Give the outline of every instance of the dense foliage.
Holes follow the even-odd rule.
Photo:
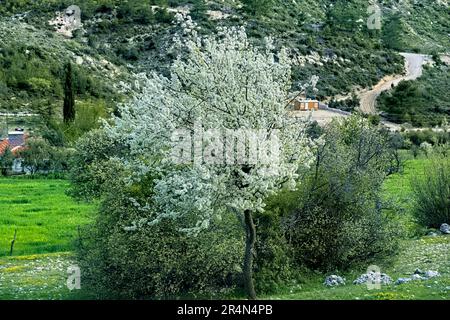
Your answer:
[[[13,164],[14,159],[14,155],[13,154],[9,148],[6,148],[3,152],[3,154],[0,154],[0,172],[2,176],[7,176],[10,171]]]
[[[280,210],[286,238],[292,249],[294,258],[297,263],[314,269],[327,270],[344,269],[359,264],[366,263],[394,254],[397,245],[395,238],[398,231],[393,221],[383,210],[381,195],[382,184],[391,167],[393,154],[388,133],[381,131],[362,118],[353,117],[340,124],[334,123],[325,129],[324,138],[325,144],[316,151],[314,164],[297,191],[285,193],[276,198],[272,204],[274,210]]]
[[[140,229],[132,233],[123,228],[130,225],[137,219],[145,219],[145,213],[129,201],[131,197],[139,201],[147,199],[149,185],[140,183],[129,186],[110,189],[111,194],[103,203],[95,223],[82,231],[78,255],[83,270],[86,289],[95,292],[98,298],[139,298],[209,297],[220,294],[225,294],[227,288],[232,289],[239,281],[242,270],[243,241],[241,237],[241,227],[235,220],[224,222],[212,223],[209,229],[195,237],[178,232],[181,226],[168,219],[164,219],[160,224]]]
[[[124,182],[130,174],[123,165],[113,158],[129,153],[129,149],[126,145],[107,136],[104,131],[94,130],[81,140],[73,162],[72,179],[74,183],[71,193],[75,197],[88,200],[98,198],[103,199],[101,209],[93,225],[84,229],[78,249],[79,259],[85,273],[86,285],[101,298],[130,298],[157,297],[164,298],[194,295],[209,296],[217,293],[222,289],[239,284],[242,254],[241,226],[234,220],[212,222],[209,229],[195,237],[178,232],[183,226],[170,219],[163,219],[160,224],[137,229],[132,233],[127,227],[146,218],[148,214],[136,204],[147,201],[153,194],[155,180],[151,175],[147,175],[140,180],[130,184]]]
[[[450,71],[449,66],[443,64],[430,68],[426,68],[423,76],[415,81],[403,81],[396,87],[392,91],[383,93],[378,101],[379,108],[387,113],[386,115],[389,120],[399,123],[409,123],[415,126],[440,126],[444,123],[444,119],[450,120],[450,103],[448,99],[448,93],[450,89]]]
[[[32,174],[38,173],[43,174],[56,173],[61,174],[66,173],[69,169],[69,164],[72,153],[72,149],[57,147],[50,145],[46,139],[29,137],[26,142],[25,148],[19,152],[18,156],[21,160],[23,169]]]

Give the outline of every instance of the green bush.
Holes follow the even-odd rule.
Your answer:
[[[243,251],[242,245],[243,241],[233,237],[238,226],[230,224],[225,228],[221,222],[220,227],[212,226],[209,230],[195,237],[180,233],[172,221],[163,221],[153,226],[147,226],[136,231],[125,231],[123,227],[129,225],[140,215],[130,202],[127,194],[112,196],[105,201],[95,224],[82,232],[78,255],[84,278],[84,282],[87,289],[96,293],[99,298],[123,298],[127,299],[160,298],[171,298],[192,296],[203,297],[211,297],[220,292],[224,293],[223,288],[232,287],[238,274],[240,274],[240,262]]]
[[[68,192],[73,197],[84,200],[91,200],[99,197],[109,189],[107,181],[109,180],[113,181],[116,166],[114,162],[108,161],[109,157],[113,155],[121,156],[121,154],[129,151],[123,144],[108,137],[103,130],[96,129],[87,133],[77,141],[76,151],[72,159],[71,171],[70,172],[71,187]]]
[[[277,215],[276,199],[274,199],[266,212],[258,214],[255,219],[258,226],[257,231],[257,235],[255,265],[255,283],[257,292],[269,294],[279,291],[283,287],[290,283],[297,278],[297,274],[293,257],[293,249],[286,239],[279,212]]]
[[[161,23],[165,23],[167,24],[172,22],[174,15],[167,10],[166,8],[157,8],[155,11],[154,16],[157,22]]]
[[[290,244],[293,248],[295,261],[310,268],[326,271],[338,269],[347,269],[353,266],[383,258],[394,253],[397,248],[396,236],[399,229],[383,210],[383,204],[381,200],[381,186],[390,168],[393,155],[388,133],[381,131],[366,120],[358,117],[351,117],[341,124],[335,122],[325,129],[324,145],[318,147],[315,156],[315,162],[296,192],[282,194],[278,204],[283,216],[285,230]]]
[[[199,296],[208,297],[226,293],[226,289],[240,283],[241,263],[243,252],[242,226],[231,215],[229,221],[213,222],[207,230],[195,236],[181,232],[176,222],[168,219],[152,225],[141,208],[144,204],[151,206],[153,178],[150,174],[144,179],[133,182],[129,179],[133,174],[126,171],[118,161],[108,160],[112,154],[117,156],[128,151],[121,143],[107,137],[102,130],[93,130],[77,144],[78,150],[73,160],[74,164],[71,175],[73,187],[70,193],[78,198],[85,199],[101,199],[101,208],[94,224],[82,231],[81,239],[78,247],[78,258],[81,267],[86,290],[93,292],[100,298],[166,298]]]
[[[9,173],[13,164],[14,160],[14,156],[9,148],[6,148],[0,156],[0,175],[5,176],[7,176]]]
[[[57,174],[63,174],[68,172],[70,165],[70,160],[73,154],[73,150],[71,149],[60,147],[53,147],[46,139],[32,137],[27,139],[25,148],[19,152],[19,155],[22,160],[22,166],[31,172],[29,173],[34,174],[42,175],[59,173]]]
[[[66,123],[61,125],[61,130],[63,130],[65,139],[68,142],[74,142],[84,134],[90,131],[90,130],[98,128],[100,125],[100,119],[105,119],[107,116],[107,111],[105,102],[102,100],[89,100],[87,101],[80,101],[76,106],[76,116],[73,122]]]
[[[243,0],[243,7],[244,11],[250,15],[255,16],[259,16],[264,15],[268,13],[270,9],[274,9],[273,7],[274,1],[272,0]]]
[[[359,108],[360,102],[359,98],[355,95],[353,94],[351,98],[343,100],[338,101],[334,100],[330,101],[329,106],[330,108],[334,108],[339,109],[345,111],[351,112],[358,108]]]
[[[450,142],[450,132],[445,132],[443,131],[439,132],[435,132],[431,130],[425,130],[421,131],[409,131],[404,133],[404,137],[409,140],[412,144],[419,147],[422,143],[426,142],[435,146],[438,145],[445,144]]]
[[[442,156],[434,156],[424,170],[426,174],[422,176],[417,176],[412,179],[412,185],[414,197],[414,208],[413,212],[415,217],[422,226],[438,228],[442,223],[450,223],[450,158]]]

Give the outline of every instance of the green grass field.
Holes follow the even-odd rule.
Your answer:
[[[424,233],[424,228],[416,224],[413,219],[411,213],[413,209],[412,182],[411,181],[412,177],[422,176],[425,172],[427,163],[427,158],[419,158],[417,159],[411,159],[406,161],[400,173],[389,176],[385,182],[383,188],[384,199],[388,207],[392,207],[392,218],[398,219],[406,234],[406,236],[413,237]]]
[[[0,257],[9,255],[11,242],[17,229],[17,237],[15,242],[13,256],[21,255],[67,251],[72,250],[72,242],[76,240],[78,226],[89,222],[95,210],[94,206],[76,202],[64,193],[68,186],[68,182],[61,180],[30,179],[24,178],[1,178],[0,183]]]
[[[427,167],[428,159],[426,158],[420,157],[416,159],[410,159],[405,162],[403,167],[400,173],[389,176],[383,185],[385,198],[389,198],[394,199],[402,204],[401,206],[411,204],[411,196],[412,190],[411,179],[412,177],[424,175]],[[403,208],[410,214],[410,205]]]
[[[77,226],[88,223],[95,212],[95,206],[75,202],[64,193],[69,184],[62,180],[31,180],[22,178],[0,179],[0,299],[89,299],[89,293],[81,291],[69,291],[66,286],[67,274],[67,267],[76,263],[71,252],[77,237]],[[367,270],[361,269],[346,273],[335,272],[346,278],[348,283],[344,286],[332,288],[323,286],[325,275],[310,272],[301,276],[301,281],[296,285],[286,287],[276,294],[261,296],[262,299],[280,299],[371,300],[450,299],[450,236],[427,237],[420,236],[402,241],[401,249],[398,256],[392,258],[389,264],[380,261],[379,265],[382,272],[386,273],[394,279],[411,276],[415,269],[440,271],[440,277],[422,281],[415,281],[405,284],[384,286],[379,290],[370,290],[364,285],[353,285],[352,281]],[[424,173],[425,158],[406,161],[403,172],[389,177],[384,186],[385,197],[404,209],[399,219],[411,230],[416,227],[410,215],[411,201],[411,191],[410,178],[415,175]],[[10,242],[17,227],[18,233],[13,257],[8,257]]]
[[[409,278],[416,269],[438,271],[442,276],[427,280],[411,282],[399,285],[393,284],[381,286],[381,289],[370,289],[365,285],[355,285],[351,282],[367,271],[362,269],[346,273],[336,273],[346,279],[346,285],[337,287],[327,287],[323,285],[325,274],[309,274],[296,286],[285,288],[284,292],[274,295],[265,296],[264,299],[303,300],[425,300],[450,300],[450,236],[442,236],[438,237],[424,237],[420,239],[402,241],[402,248],[398,256],[393,258],[392,265],[379,264],[381,272],[388,274],[395,281],[399,278]]]

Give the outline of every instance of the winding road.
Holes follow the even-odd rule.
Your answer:
[[[376,107],[376,101],[378,97],[383,91],[390,90],[393,86],[397,86],[402,80],[414,80],[421,76],[423,72],[423,65],[430,60],[430,57],[426,55],[411,53],[400,53],[405,59],[405,72],[401,75],[392,75],[384,77],[381,81],[372,88],[359,91],[357,94],[360,100],[360,109],[363,113],[370,114],[378,114]],[[297,111],[292,115],[299,117],[306,117],[311,116],[311,119],[317,121],[321,126],[329,122],[334,118],[339,117],[345,117],[350,115],[350,113],[341,111],[336,109],[332,109],[322,103],[319,110],[310,112],[301,111]],[[393,131],[398,131],[401,129],[401,125],[384,120],[381,122]],[[417,129],[409,129],[413,131]]]
[[[376,85],[370,90],[365,90],[359,93],[360,103],[360,110],[365,113],[370,114],[377,114],[376,105],[376,101],[379,95],[384,91],[388,90],[392,88],[392,86],[397,86],[400,81],[407,80],[414,80],[421,76],[423,71],[423,65],[428,60],[428,56],[419,54],[409,53],[400,53],[405,59],[405,75],[389,76],[384,78]]]

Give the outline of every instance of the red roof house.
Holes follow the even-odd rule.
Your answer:
[[[0,140],[0,155],[2,155],[9,146],[9,144],[8,139],[3,139],[5,140]]]
[[[0,141],[0,155],[2,155],[6,150],[8,148],[11,150],[14,155],[16,155],[18,151],[24,149],[27,137],[29,137],[22,131],[14,131],[8,133],[8,138],[1,140]]]

